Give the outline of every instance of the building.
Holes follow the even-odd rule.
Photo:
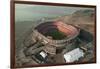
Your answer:
[[[64,54],[64,58],[66,61],[66,63],[71,62],[78,61],[80,59],[78,58],[84,57],[84,53],[81,49],[77,48],[73,50]]]

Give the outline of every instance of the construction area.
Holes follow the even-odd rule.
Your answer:
[[[83,11],[78,11],[74,13],[75,14],[69,16],[59,17],[55,19],[46,19],[44,18],[39,21],[37,21],[38,23],[39,24],[35,26],[35,24],[29,31],[24,34],[24,36],[21,41],[19,40],[20,41],[18,45],[18,42],[16,38],[16,66],[18,66],[39,65],[57,64],[72,63],[78,63],[89,62],[93,62],[95,61],[94,57],[95,59],[94,48],[95,50],[94,41],[94,33],[95,33],[94,31],[95,15],[93,10]],[[85,13],[85,12],[90,14],[86,15],[87,14],[81,15],[81,13]]]

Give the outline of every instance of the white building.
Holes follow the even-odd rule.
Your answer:
[[[84,53],[81,49],[77,48],[73,50],[64,54],[64,58],[67,64],[67,62],[72,62],[76,61],[80,58],[84,56]]]
[[[40,54],[44,59],[47,55],[44,51],[41,51]]]

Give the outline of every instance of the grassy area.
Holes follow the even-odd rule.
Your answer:
[[[49,32],[45,35],[53,37],[53,39],[60,40],[60,39],[64,39],[66,36],[66,35],[58,30],[53,30]]]

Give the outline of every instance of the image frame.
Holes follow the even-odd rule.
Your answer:
[[[95,14],[96,14],[96,7],[95,5],[88,5],[74,4],[70,4],[56,3],[42,2],[28,1],[15,1],[11,0],[10,7],[11,8],[10,11],[11,9],[10,14],[10,22],[11,20],[10,25],[10,42],[11,46],[10,44],[11,48],[10,46],[11,52],[10,51],[11,57],[10,55],[11,59],[10,57],[11,63],[10,64],[11,66],[9,67],[14,68],[22,68],[35,67],[51,66],[55,66],[66,65],[71,65],[84,64],[89,64],[96,63],[96,19],[96,15],[95,16],[95,21],[94,28],[95,26],[94,31],[95,34],[93,35],[95,35],[94,42],[95,40],[94,45],[95,43],[94,47],[95,45],[94,49],[95,47],[94,51],[95,59],[94,58],[95,61],[93,62],[83,62],[71,63],[67,63],[61,64],[63,63],[59,64],[55,64],[43,65],[30,65],[26,66],[16,67],[15,62],[15,54],[16,56],[15,51],[15,4],[27,4],[31,5],[29,4],[33,5],[31,4],[38,5],[43,5],[47,6],[45,5],[54,6],[60,6],[64,7],[62,6],[66,7],[70,6],[68,7],[84,7],[88,8],[86,7],[90,8],[94,8],[95,10]]]

